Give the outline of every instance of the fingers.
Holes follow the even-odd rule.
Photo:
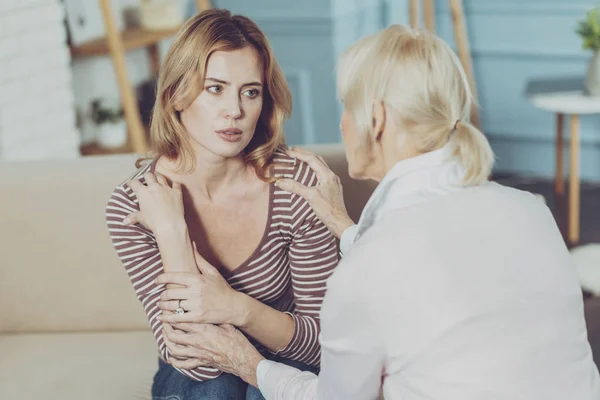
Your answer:
[[[275,185],[280,188],[286,191],[299,195],[307,200],[311,200],[314,194],[315,189],[306,186],[292,179],[283,178],[276,181]]]
[[[123,220],[123,225],[127,225],[127,226],[136,224],[136,223],[140,222],[140,213],[142,212],[134,212],[130,214]]]
[[[182,345],[193,346],[195,343],[193,339],[193,335],[190,335],[184,332],[177,331],[169,324],[163,324],[163,333],[165,338],[172,343]]]
[[[211,363],[213,360],[209,359],[207,355],[203,352],[199,350],[189,346],[184,346],[175,344],[167,345],[167,347],[169,350],[170,354],[180,359],[194,359],[203,364]]]
[[[190,358],[185,360],[181,360],[174,358],[169,358],[169,362],[172,366],[176,368],[188,370],[193,369],[199,367],[212,367],[213,363],[207,360],[202,360],[194,358]]]
[[[182,187],[180,182],[172,182],[172,186],[168,181],[167,179],[164,175],[157,173],[155,173],[156,180],[161,186],[174,189],[180,191]]]
[[[237,330],[233,325],[229,324],[221,324],[223,325],[218,325],[226,331],[228,331],[233,332]]]
[[[198,263],[203,261],[204,260],[203,258],[198,251],[197,248],[195,241],[192,241],[192,244],[194,256],[194,260],[197,266],[198,264]]]
[[[178,336],[179,335],[183,334],[183,332],[180,333],[173,328],[170,324],[164,324],[163,327],[163,334],[165,343],[169,342],[181,344],[182,343],[177,342]]]
[[[313,169],[317,175],[318,179],[321,180],[329,178],[334,174],[327,165],[325,161],[320,157],[312,153],[299,149],[292,149],[286,151],[291,156],[307,163],[311,169]]]
[[[164,339],[165,344],[168,350],[170,355],[180,358],[186,358],[191,357],[189,350],[186,351],[186,346],[181,345],[174,343],[167,339]]]
[[[189,358],[193,356],[189,353],[191,353],[187,347],[175,344],[173,344],[169,342],[165,342],[166,345],[171,356],[173,356],[179,358]]]
[[[174,288],[172,289],[168,289],[162,292],[160,298],[161,301],[178,300],[183,300],[189,298],[189,293],[188,289],[184,288]]]
[[[172,363],[172,361],[181,362],[187,361],[183,368],[194,368],[198,366],[210,366],[214,361],[209,353],[201,349],[198,349],[194,347],[182,345],[172,342],[168,338],[164,338],[164,341],[170,355],[169,362]],[[190,367],[189,366],[192,361],[194,366]]]
[[[126,183],[134,192],[139,199],[142,190],[147,187],[158,186],[167,188],[171,188],[179,192],[183,191],[182,190],[182,185],[178,182],[173,182],[172,187],[169,183],[165,176],[161,174],[155,174],[148,172],[143,175],[146,184],[144,184],[139,180],[135,179]]]
[[[188,333],[192,333],[196,332],[199,325],[198,323],[190,322],[186,322],[182,323],[171,323],[170,325],[174,328]]]
[[[162,186],[170,187],[170,186],[166,178],[161,174],[157,174],[159,173],[155,174],[156,178],[156,181]]]
[[[158,185],[158,182],[156,177],[153,173],[147,172],[143,175],[143,177],[145,181],[148,186],[154,185]]]
[[[294,146],[290,146],[285,152],[298,154],[306,156],[316,155],[302,148]]]
[[[193,358],[198,356],[199,351],[192,347],[178,344],[166,340],[165,343],[168,349],[170,354],[178,358]]]
[[[180,272],[174,272],[170,273],[164,273],[158,276],[155,281],[158,284],[177,284],[182,286],[189,287],[199,282],[200,275],[196,273]]]
[[[138,194],[140,189],[144,187],[144,186],[139,180],[135,179],[132,180],[127,183],[127,184],[134,192],[137,196]]]
[[[210,275],[219,274],[218,270],[204,259],[200,254],[197,249],[195,242],[192,242],[193,249],[194,253],[194,256],[197,267],[202,274]]]
[[[197,323],[203,323],[202,319],[197,317],[197,313],[191,312],[186,312],[182,314],[168,314],[164,313],[156,318],[162,322],[170,324],[174,324]]]
[[[181,303],[181,307],[185,309],[184,304],[184,302],[179,300],[171,300],[167,301],[160,301],[158,302],[158,306],[161,310],[166,311],[175,311],[180,305]]]
[[[176,322],[174,323],[170,323],[171,328],[175,330],[182,331],[189,334],[205,334],[207,325],[214,329],[219,329],[219,327],[215,325],[203,323],[195,322]],[[231,326],[236,330],[236,327]]]

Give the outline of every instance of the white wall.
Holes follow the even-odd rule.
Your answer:
[[[217,7],[230,9],[234,13],[245,15],[253,19],[265,32],[270,41],[277,59],[286,75],[292,91],[293,99],[293,114],[285,127],[286,136],[289,144],[335,142],[340,140],[339,128],[339,111],[335,97],[334,74],[334,55],[332,51],[333,36],[330,0],[213,0],[213,4]],[[81,109],[87,108],[92,99],[99,96],[108,97],[119,96],[113,68],[109,57],[93,57],[73,59],[73,76],[76,104]],[[150,78],[149,61],[143,49],[127,53],[127,61],[129,77],[134,86]],[[119,14],[124,7],[135,5],[140,0],[112,0],[114,12]],[[190,0],[180,0],[189,17],[195,12],[194,2]],[[161,43],[161,54],[164,54],[170,44],[170,40],[166,40]]]
[[[30,160],[44,158],[53,158],[76,157],[79,153],[79,135],[75,127],[75,114],[73,108],[69,49],[66,44],[63,22],[63,9],[58,0],[0,0],[0,160]]]
[[[534,176],[550,177],[554,176],[555,144],[555,119],[554,114],[537,109],[527,100],[524,92],[528,81],[532,79],[559,77],[583,77],[591,53],[581,49],[581,39],[575,32],[579,20],[584,18],[586,10],[599,3],[594,0],[502,0],[464,0],[467,21],[484,131],[489,138],[497,157],[496,170]],[[581,122],[581,175],[584,180],[600,181],[600,141],[598,116],[584,116]],[[447,2],[438,0],[438,33],[447,40],[453,42],[452,24]],[[568,153],[565,153],[565,167],[568,171]]]

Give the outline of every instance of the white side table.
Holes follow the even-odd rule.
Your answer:
[[[556,139],[555,192],[559,195],[564,195],[564,182],[563,159],[564,140],[563,135],[564,115],[570,116],[570,158],[569,181],[569,191],[568,232],[567,237],[569,242],[574,245],[578,243],[580,236],[580,178],[579,173],[580,141],[579,137],[580,121],[580,115],[600,114],[600,97],[587,97],[582,90],[564,91],[539,90],[542,85],[530,85],[527,92],[527,96],[531,103],[536,107],[556,114]]]

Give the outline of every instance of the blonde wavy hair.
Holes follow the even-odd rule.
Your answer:
[[[164,156],[171,160],[179,160],[178,170],[189,172],[195,168],[195,160],[189,134],[181,122],[179,110],[189,106],[203,89],[204,76],[209,58],[214,51],[231,51],[249,47],[254,48],[260,56],[264,72],[263,105],[253,138],[245,150],[245,161],[253,166],[259,178],[268,181],[269,170],[275,150],[285,143],[283,124],[291,113],[291,93],[282,71],[274,56],[267,38],[255,23],[246,17],[232,14],[227,10],[211,9],[198,14],[187,21],[177,34],[161,65],[157,87],[157,96],[153,111],[150,131],[151,141],[151,149],[155,156]]]
[[[439,149],[448,143],[453,145],[453,156],[466,171],[464,185],[476,185],[490,178],[495,156],[487,139],[478,129],[468,121],[473,99],[466,75],[457,56],[445,42],[431,33],[398,25],[393,25],[378,33],[361,39],[342,54],[338,66],[338,94],[348,111],[355,119],[356,124],[366,141],[372,133],[373,101],[382,101],[395,119],[413,138],[419,152],[424,153]]]

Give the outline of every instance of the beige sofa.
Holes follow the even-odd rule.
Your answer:
[[[134,171],[135,155],[91,157],[73,160],[14,163],[0,163],[0,356],[0,400],[53,399],[67,400],[74,399],[149,399],[153,374],[157,367],[157,352],[144,315],[108,237],[104,221],[104,205],[114,187]],[[370,182],[349,181],[343,150],[340,145],[327,145],[310,148],[323,156],[342,179],[349,211],[355,220],[375,185]]]
[[[157,352],[143,313],[109,240],[104,223],[104,205],[112,189],[134,170],[135,155],[92,157],[76,160],[24,163],[0,163],[0,400],[149,399],[153,374],[157,366]],[[371,182],[360,182],[349,180],[342,148],[337,144],[309,148],[323,156],[343,181],[346,200],[350,214],[356,221],[375,184]],[[600,349],[600,298],[586,299],[586,315],[590,340],[593,349]],[[594,351],[598,363],[600,351]]]

